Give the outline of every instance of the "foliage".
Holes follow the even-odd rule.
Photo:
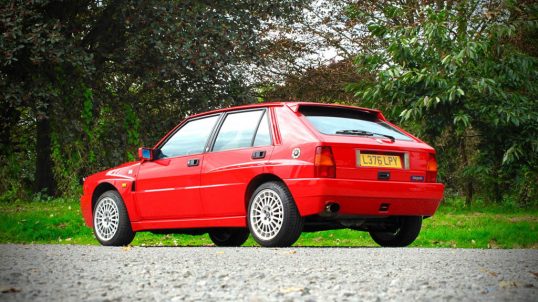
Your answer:
[[[94,1],[11,0],[0,3],[0,86],[1,122],[0,176],[0,193],[9,192],[21,197],[32,189],[49,194],[77,194],[78,178],[134,157],[134,151],[141,143],[152,144],[169,129],[187,115],[208,109],[254,101],[254,95],[246,79],[249,75],[243,66],[265,64],[262,53],[269,43],[258,34],[270,22],[293,22],[300,14],[303,1],[285,0],[262,2],[249,0],[208,2],[192,1]]]
[[[354,72],[355,68],[352,60],[343,60],[329,65],[314,68],[310,68],[299,74],[289,74],[285,79],[284,84],[268,86],[264,94],[265,100],[269,101],[273,100],[282,101],[338,102],[351,103],[355,100],[353,93],[346,91],[345,87],[348,83],[353,82],[361,81],[362,77],[358,74]]]
[[[538,54],[537,5],[531,0],[462,1],[394,0],[354,0],[201,1],[97,1],[7,0],[0,5],[0,198],[4,200],[31,199],[31,193],[44,200],[47,195],[77,196],[81,177],[135,158],[136,147],[152,144],[188,114],[231,105],[268,100],[300,100],[343,103],[380,108],[390,120],[396,120],[434,146],[438,152],[439,179],[446,184],[447,195],[465,195],[468,201],[483,198],[496,201],[517,200],[519,205],[532,206],[538,204],[538,139],[537,60]]]
[[[503,193],[513,193],[514,188],[519,190],[523,201],[538,197],[529,195],[529,190],[536,187],[538,164],[538,79],[538,60],[535,55],[527,53],[514,44],[513,40],[519,35],[530,32],[536,35],[538,24],[536,19],[537,5],[521,6],[510,3],[487,3],[480,1],[441,2],[434,5],[424,5],[417,10],[395,3],[383,7],[382,11],[376,13],[366,12],[351,6],[350,14],[368,25],[369,32],[382,48],[361,52],[355,61],[361,73],[376,75],[374,80],[358,82],[348,86],[367,105],[380,107],[393,118],[398,117],[416,130],[427,140],[440,145],[439,161],[444,162],[459,154],[460,158],[453,161],[466,188],[466,194],[472,198],[473,185],[482,184],[483,193],[500,203]],[[454,149],[460,151],[451,155]],[[515,179],[517,186],[511,186]],[[444,142],[438,143],[443,136]]]

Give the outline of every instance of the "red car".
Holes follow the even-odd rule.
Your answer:
[[[241,246],[251,234],[256,242],[266,247],[291,246],[303,232],[348,228],[369,232],[374,241],[383,246],[408,246],[419,234],[423,219],[434,214],[443,196],[444,185],[436,182],[437,168],[434,149],[410,134],[387,121],[380,111],[348,106],[310,103],[262,103],[207,112],[189,117],[166,135],[152,148],[139,148],[140,161],[128,163],[90,176],[84,181],[81,207],[86,224],[94,229],[96,238],[103,245],[119,246],[129,244],[137,232],[207,234],[217,246]]]

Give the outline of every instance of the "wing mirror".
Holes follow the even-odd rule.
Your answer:
[[[140,147],[138,150],[138,156],[140,160],[146,160],[150,161],[154,159],[154,149],[145,147]]]

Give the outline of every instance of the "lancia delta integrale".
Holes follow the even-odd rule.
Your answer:
[[[424,219],[434,214],[443,196],[444,185],[437,182],[437,165],[434,148],[386,120],[380,111],[348,106],[299,102],[295,103],[262,103],[207,112],[189,117],[168,133],[152,148],[139,148],[139,161],[124,164],[88,177],[84,181],[81,208],[86,224],[93,229],[97,239],[102,245],[117,246],[130,244],[137,232],[148,231],[161,234],[208,234],[217,246],[241,246],[250,234],[258,244],[268,247],[280,247],[293,245],[302,233],[345,228],[369,232],[373,240],[381,246],[408,246],[418,237]]]

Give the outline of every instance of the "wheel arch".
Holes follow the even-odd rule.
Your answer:
[[[115,186],[108,182],[102,182],[95,188],[92,194],[91,203],[91,207],[92,215],[93,217],[93,213],[95,206],[95,205],[99,197],[105,192],[113,190],[119,193],[119,192]]]
[[[267,173],[263,173],[265,174],[260,174],[255,177],[251,180],[247,186],[244,199],[245,213],[249,212],[248,211],[249,201],[257,187],[266,182],[273,181],[277,181],[281,182],[285,185],[286,185],[282,179],[277,176],[273,174]]]

